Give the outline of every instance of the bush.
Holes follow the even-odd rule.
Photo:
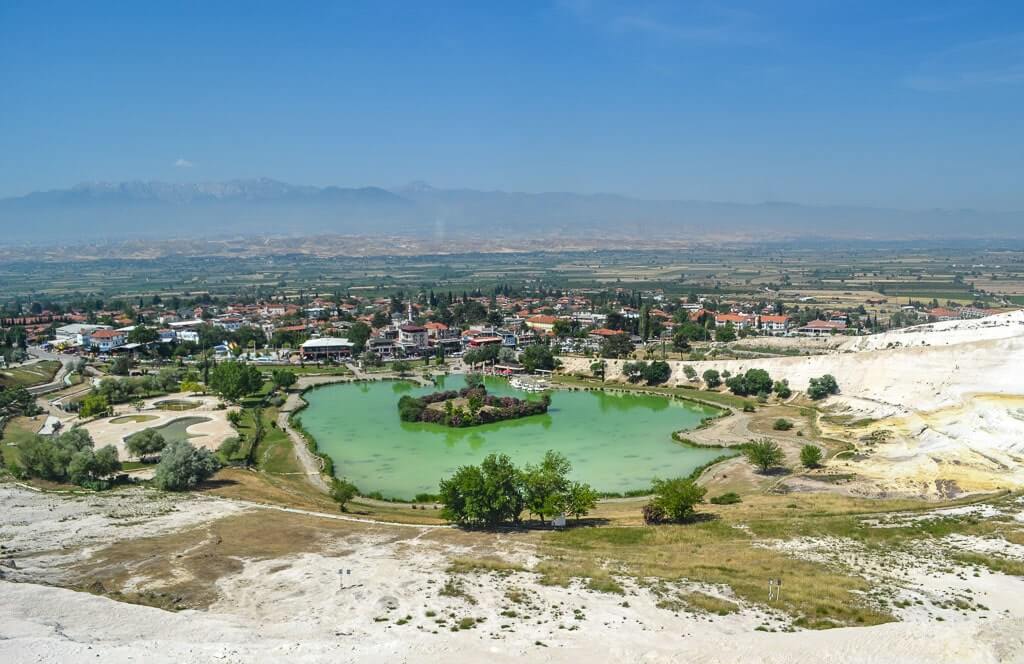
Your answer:
[[[652,503],[648,503],[643,506],[642,513],[645,524],[654,525],[665,522],[665,512],[660,506]]]
[[[744,402],[742,410],[746,413],[751,413],[756,411],[756,407],[753,403],[748,401],[749,402]]]
[[[718,387],[722,384],[721,376],[717,370],[709,369],[703,373],[703,379],[707,388],[710,389],[714,389]]]
[[[154,475],[153,482],[156,487],[163,490],[176,491],[191,489],[217,472],[222,465],[210,450],[203,448],[197,449],[184,439],[170,442],[164,449]]]
[[[820,466],[823,458],[823,453],[821,449],[813,445],[806,445],[801,448],[800,456],[801,464],[808,468],[816,468]]]
[[[839,393],[839,387],[834,377],[828,373],[818,378],[812,378],[809,382],[807,393],[810,398],[814,400],[820,400],[832,395]]]
[[[218,453],[224,461],[229,461],[238,453],[241,447],[241,441],[239,437],[232,436],[223,441],[218,448]]]
[[[730,492],[713,497],[709,500],[710,503],[718,505],[728,505],[740,503],[742,502],[742,498],[736,492]]]
[[[746,444],[744,450],[746,456],[749,462],[758,467],[762,473],[766,473],[773,467],[780,465],[784,460],[784,455],[778,444],[769,439],[760,439],[762,440],[752,441]]]
[[[794,426],[792,422],[788,420],[783,418],[778,418],[773,424],[773,429],[779,431],[787,431],[791,430]]]
[[[792,391],[788,384],[788,380],[783,379],[774,383],[773,390],[780,399],[789,399],[792,395]]]

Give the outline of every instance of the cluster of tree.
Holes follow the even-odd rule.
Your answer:
[[[669,378],[671,374],[671,367],[667,362],[655,360],[657,361],[645,362],[641,361],[624,363],[622,369],[623,373],[631,383],[637,383],[644,381],[649,385],[657,385],[665,383]]]
[[[164,395],[168,392],[177,391],[181,377],[181,370],[174,367],[165,367],[155,374],[144,376],[137,376],[130,378],[103,378],[92,391],[94,395],[102,398],[108,405],[115,404],[121,404],[145,397],[157,395]]]
[[[155,470],[153,484],[160,489],[170,491],[181,491],[191,489],[217,472],[222,465],[214,453],[207,449],[195,447],[185,440],[174,440],[162,449],[160,461]]]
[[[704,501],[706,489],[689,478],[676,478],[667,480],[655,479],[652,483],[652,500],[643,507],[643,516],[645,523],[653,525],[668,522],[682,523],[692,521],[696,513],[695,507]]]
[[[600,351],[601,358],[625,358],[630,356],[634,349],[634,347],[629,335],[625,333],[621,333],[607,337],[601,342]]]
[[[810,379],[807,392],[808,396],[814,400],[820,400],[839,393],[839,387],[835,378],[831,374],[826,374],[818,378],[814,378]]]
[[[545,394],[537,401],[489,395],[483,385],[470,385],[458,391],[446,391],[429,394],[418,398],[407,395],[401,397],[398,403],[399,416],[403,421],[414,422],[430,422],[452,427],[465,427],[531,416],[546,413],[550,405],[550,396]],[[443,403],[444,409],[431,408],[430,404]],[[455,399],[465,399],[465,405],[455,405]]]
[[[717,389],[722,383],[721,373],[714,369],[707,369],[702,376],[703,380],[707,389]]]
[[[293,386],[297,381],[297,377],[294,371],[286,369],[274,369],[272,372],[272,380],[276,389],[283,390],[287,390]]]
[[[489,344],[479,348],[467,350],[463,356],[463,362],[472,366],[479,364],[492,364],[498,360],[502,349],[500,345],[496,344]]]
[[[547,344],[538,343],[532,344],[523,349],[519,357],[519,361],[528,372],[535,372],[538,370],[545,370],[550,371],[556,368],[557,361],[553,353]]]
[[[439,498],[443,505],[442,516],[450,521],[469,526],[494,527],[505,524],[520,524],[524,510],[543,521],[560,513],[580,519],[596,506],[598,495],[589,485],[568,480],[572,465],[562,454],[548,450],[540,464],[526,466],[520,470],[507,455],[489,454],[479,466],[471,465],[460,467],[453,476],[441,481]]]
[[[0,418],[5,417],[11,417],[21,415],[34,415],[38,410],[34,399],[25,387],[16,387],[8,388],[0,387]]]
[[[80,428],[73,428],[59,435],[30,437],[18,445],[21,469],[15,473],[23,472],[28,476],[58,482],[67,482],[92,488],[104,488],[110,484],[107,478],[122,469],[116,449],[111,445],[95,450],[95,444],[88,432]]]
[[[208,388],[230,401],[236,401],[246,395],[257,391],[262,387],[263,379],[261,372],[255,367],[243,362],[227,361],[216,365],[210,372]]]
[[[738,396],[757,395],[767,395],[771,393],[774,386],[772,379],[766,370],[760,369],[749,369],[745,373],[730,377],[725,381],[726,385],[732,392]]]
[[[6,329],[0,329],[0,355],[8,362],[17,361],[26,357],[27,337],[23,327],[19,326],[14,326]]]

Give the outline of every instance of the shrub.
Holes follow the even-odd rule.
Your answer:
[[[703,373],[703,379],[707,388],[710,389],[714,389],[718,387],[722,384],[721,376],[717,370],[709,369]]]
[[[780,399],[789,399],[792,395],[792,391],[788,384],[788,380],[783,379],[775,382],[773,388],[774,391]]]
[[[710,503],[718,505],[727,505],[736,504],[742,502],[742,498],[736,492],[730,492],[713,497],[709,500]]]
[[[747,401],[748,402],[744,402],[742,410],[746,413],[751,413],[756,411],[755,405],[751,402]]]
[[[126,448],[133,455],[140,458],[144,458],[160,453],[167,444],[165,439],[161,433],[155,429],[151,428],[134,433],[125,439]]]
[[[792,422],[784,418],[778,418],[773,424],[773,429],[779,431],[787,431],[791,430],[794,426]]]
[[[806,445],[802,447],[800,454],[801,464],[808,468],[816,468],[820,466],[823,458],[823,453],[821,449],[813,445]]]
[[[642,511],[644,522],[649,525],[655,525],[665,521],[665,513],[663,508],[652,503],[648,503],[643,506]]]

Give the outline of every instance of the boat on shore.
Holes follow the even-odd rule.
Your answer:
[[[510,378],[509,383],[512,387],[529,392],[542,392],[550,389],[548,382],[542,379],[537,379],[520,376]]]

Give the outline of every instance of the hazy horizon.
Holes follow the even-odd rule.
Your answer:
[[[440,7],[402,3],[311,3],[298,8],[270,5],[159,6],[4,3],[0,10],[0,79],[7,102],[0,106],[0,199],[69,187],[80,182],[215,182],[263,177],[301,185],[393,188],[422,179],[441,189],[520,192],[608,193],[645,200],[750,204],[781,201],[813,206],[1009,211],[1024,210],[1024,130],[1018,116],[1024,102],[1024,6],[1006,3],[870,2],[854,5],[758,2],[628,3],[594,0],[536,0],[503,7],[458,2]]]

